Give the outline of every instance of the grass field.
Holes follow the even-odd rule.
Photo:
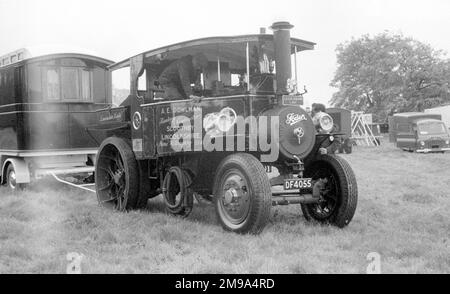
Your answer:
[[[450,154],[412,154],[395,149],[391,144],[386,143],[380,148],[355,148],[352,155],[342,155],[350,162],[357,176],[359,189],[359,202],[355,217],[347,228],[342,229],[306,222],[298,205],[273,208],[270,223],[260,236],[238,235],[224,232],[216,220],[213,207],[206,205],[197,205],[188,219],[175,218],[164,213],[161,198],[150,200],[148,209],[124,214],[111,212],[97,206],[95,194],[81,192],[47,180],[31,186],[27,191],[11,194],[4,188],[0,188],[0,273],[65,273],[68,262],[66,258],[69,252],[82,253],[81,269],[83,273],[365,273],[368,263],[366,259],[368,252],[378,252],[381,256],[381,272],[386,273],[450,273]]]

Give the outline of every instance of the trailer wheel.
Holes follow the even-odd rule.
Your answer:
[[[16,172],[14,168],[13,164],[9,164],[7,168],[6,175],[6,182],[5,182],[7,186],[11,191],[15,191],[22,190],[25,188],[25,184],[19,183],[16,182]]]
[[[301,208],[304,216],[307,220],[315,220],[324,223],[328,223],[341,228],[349,224],[354,215],[356,209],[358,193],[356,178],[349,164],[343,159],[337,156],[326,155],[322,155],[305,170],[305,176],[314,178],[312,180],[325,179],[325,186],[321,193],[321,202],[312,204],[301,204]]]
[[[120,211],[125,211],[136,207],[139,194],[139,172],[137,163],[133,152],[130,147],[123,139],[115,137],[109,137],[100,146],[96,161],[95,170],[95,177],[97,196],[99,204],[108,208]]]
[[[214,199],[216,211],[219,221],[224,229],[238,233],[246,233],[257,234],[261,232],[267,223],[270,215],[271,204],[271,189],[269,181],[264,168],[260,161],[250,154],[242,153],[237,153],[227,156],[219,165],[215,176],[214,185]]]

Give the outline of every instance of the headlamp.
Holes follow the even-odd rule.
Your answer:
[[[314,124],[320,133],[329,133],[332,131],[333,127],[333,121],[332,117],[328,114],[324,112],[318,112],[313,118],[313,120]]]

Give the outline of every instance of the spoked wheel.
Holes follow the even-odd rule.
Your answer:
[[[8,188],[12,191],[22,190],[24,188],[24,184],[17,183],[16,178],[16,173],[14,168],[12,164],[10,164],[7,169],[6,176],[6,184]]]
[[[341,227],[348,225],[354,215],[357,204],[357,197],[358,193],[356,179],[350,165],[343,159],[337,156],[326,155],[322,155],[306,169],[305,176],[312,177],[313,181],[318,180],[322,180],[321,195],[321,200],[319,203],[307,204],[302,204],[301,207],[304,217],[308,220],[315,220],[324,223],[329,223]]]
[[[95,177],[97,196],[100,205],[112,209],[120,211],[124,211],[135,208],[137,203],[139,192],[139,176],[137,163],[133,153],[130,147],[123,139],[112,137],[105,140],[100,147],[97,157],[95,171]]]
[[[218,218],[224,229],[239,233],[249,233],[256,234],[261,232],[265,226],[270,215],[271,201],[271,187],[263,165],[253,155],[242,153],[237,153],[227,157],[222,161],[217,170],[214,183],[215,206]]]

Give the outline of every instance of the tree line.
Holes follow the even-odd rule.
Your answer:
[[[389,32],[384,32],[373,37],[367,35],[339,44],[336,49],[338,66],[330,86],[337,88],[329,103],[334,106],[373,114],[374,121],[386,122],[388,116],[396,112],[419,111],[428,108],[450,103],[450,59],[446,58],[446,52],[434,49],[429,45],[399,34],[393,34]]]

